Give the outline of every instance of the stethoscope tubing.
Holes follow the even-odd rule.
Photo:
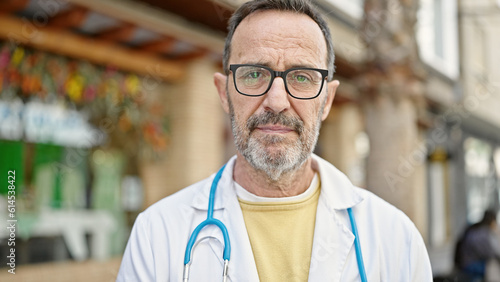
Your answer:
[[[200,232],[205,226],[213,224],[217,226],[221,231],[223,235],[224,241],[224,246],[223,259],[229,261],[230,257],[231,249],[229,235],[226,227],[220,220],[213,218],[214,205],[215,197],[215,193],[223,171],[226,166],[226,164],[219,169],[212,183],[211,190],[210,188],[209,202],[207,214],[207,219],[198,225],[195,229],[191,235],[186,248],[185,252],[184,265],[190,264],[191,259],[191,255],[193,246]]]
[[[365,269],[361,249],[358,232],[356,223],[352,210],[352,208],[347,209],[351,224],[352,231],[354,236],[354,240],[356,255],[357,262],[360,276],[362,282],[367,282],[366,272]]]
[[[220,220],[213,218],[215,194],[219,182],[226,165],[226,164],[220,168],[213,180],[210,191],[207,215],[207,219],[199,224],[192,233],[185,250],[184,267],[183,281],[188,281],[189,277],[189,268],[190,266],[192,249],[199,234],[203,228],[209,225],[216,225],[222,232],[224,240],[224,249],[223,256],[224,262],[223,281],[227,281],[228,265],[230,258],[231,249],[229,235],[226,226]],[[367,278],[362,255],[358,232],[355,219],[351,208],[347,209],[354,237],[354,241],[356,256],[360,277],[362,282],[367,282]]]

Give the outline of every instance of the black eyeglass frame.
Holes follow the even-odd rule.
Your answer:
[[[228,67],[233,74],[233,80],[235,88],[241,95],[252,97],[258,97],[263,95],[267,93],[270,89],[276,77],[281,77],[284,82],[286,92],[292,97],[296,99],[303,100],[309,100],[317,98],[321,93],[325,80],[328,75],[328,70],[324,69],[311,68],[303,67],[297,67],[288,69],[284,71],[276,71],[266,66],[251,64],[232,64]],[[271,79],[269,83],[268,88],[261,94],[253,95],[244,93],[239,90],[237,86],[235,74],[237,69],[240,67],[244,67],[249,66],[262,68],[268,70],[271,74]],[[294,96],[289,90],[287,85],[287,81],[286,77],[288,73],[297,70],[311,70],[318,71],[322,76],[322,80],[321,85],[318,92],[315,96],[306,98]]]

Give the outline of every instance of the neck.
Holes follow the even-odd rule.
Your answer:
[[[244,157],[238,153],[234,168],[233,176],[234,180],[248,191],[258,196],[265,197],[286,197],[295,196],[300,194],[307,190],[314,176],[313,162],[311,157],[308,158],[301,167],[293,171],[283,173],[277,181],[270,179],[266,173],[256,169],[248,163]]]

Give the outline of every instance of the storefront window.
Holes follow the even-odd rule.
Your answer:
[[[358,133],[355,137],[355,147],[356,157],[353,161],[349,169],[348,173],[349,177],[354,184],[360,187],[366,187],[366,163],[370,150],[370,145],[369,138],[365,131],[363,131]]]
[[[79,261],[90,259],[102,260],[122,254],[131,223],[143,205],[142,182],[139,176],[138,159],[152,161],[162,158],[168,143],[169,121],[162,104],[151,102],[143,85],[142,77],[110,67],[95,65],[88,62],[0,41],[0,168],[2,172],[15,171],[16,202],[15,217],[18,222],[16,248],[28,250],[17,257],[17,265],[71,259]],[[0,189],[0,218],[7,218],[6,196],[8,187],[3,185]],[[5,254],[8,246],[4,239],[8,235],[5,230],[0,233],[0,252]],[[0,262],[5,265],[5,256]],[[43,246],[36,243],[44,241]]]
[[[500,178],[500,147],[495,150],[494,159],[495,166],[497,177],[499,180]]]
[[[464,141],[466,178],[467,204],[467,218],[469,222],[478,222],[482,217],[484,210],[495,205],[495,202],[498,197],[498,191],[495,184],[495,180],[492,163],[492,146],[481,140],[470,137]]]
[[[494,154],[494,164],[496,172],[496,176],[497,190],[500,191],[500,147],[497,147]],[[499,204],[500,202],[500,192],[499,194]]]
[[[430,219],[430,242],[431,246],[441,246],[446,243],[449,234],[448,233],[447,225],[448,217],[447,211],[448,205],[448,157],[446,151],[442,148],[437,148],[431,155],[427,166],[428,172],[429,194],[429,201],[430,213],[432,216]]]
[[[457,6],[456,1],[450,0],[420,0],[420,7],[418,15],[417,30],[417,35],[419,52],[424,62],[450,78],[456,78],[459,72],[458,63],[458,39]]]

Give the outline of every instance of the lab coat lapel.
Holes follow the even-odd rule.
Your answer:
[[[347,213],[347,208],[354,206],[363,200],[361,196],[355,192],[350,181],[334,167],[330,164],[313,154],[313,158],[317,163],[321,181],[321,192],[317,210],[313,247],[311,257],[311,263],[309,273],[309,281],[340,281],[344,269],[348,259],[349,254],[354,248],[354,236],[351,230]]]
[[[316,217],[316,223],[309,275],[309,281],[340,281],[343,269],[350,251],[353,248],[354,236],[350,230],[341,221],[335,211],[329,210],[327,205],[324,200],[320,200]]]
[[[259,281],[258,275],[253,254],[248,236],[241,209],[233,187],[233,170],[236,157],[232,157],[228,162],[220,180],[215,196],[214,207],[214,216],[223,222],[228,230],[231,246],[231,258],[229,264],[229,270],[228,274],[230,281]],[[224,242],[222,234],[218,228],[211,228],[210,235],[218,239],[216,240],[210,240],[209,243],[214,253],[219,259],[221,267],[223,267],[222,252],[220,242]],[[203,193],[198,194],[193,200],[193,208],[200,209],[206,211],[208,207],[209,193],[211,181],[207,188],[203,189]]]

